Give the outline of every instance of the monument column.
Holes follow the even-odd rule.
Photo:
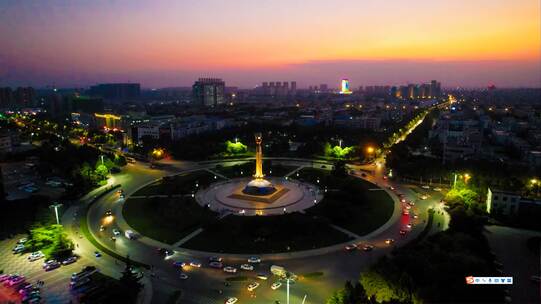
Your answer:
[[[262,167],[262,149],[261,145],[262,141],[262,137],[261,133],[256,133],[255,135],[256,149],[256,168],[254,176],[257,179],[261,179],[264,177]]]

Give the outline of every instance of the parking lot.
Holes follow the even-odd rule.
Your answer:
[[[92,261],[82,258],[72,264],[48,271],[42,270],[43,259],[32,262],[28,261],[28,253],[22,254],[13,254],[12,250],[19,238],[23,235],[7,240],[0,241],[0,255],[2,258],[0,261],[0,269],[6,274],[18,274],[23,275],[28,283],[34,284],[41,280],[44,284],[40,291],[43,301],[47,303],[68,303],[71,301],[76,304],[76,300],[71,294],[69,288],[70,277],[72,273],[80,271],[83,266],[90,265]],[[10,299],[17,295],[14,290],[3,287],[0,291],[0,303]],[[18,297],[19,301],[22,298]]]
[[[11,162],[9,163],[2,163],[1,168],[6,195],[8,200],[22,199],[28,197],[33,194],[38,194],[47,196],[53,199],[61,196],[65,190],[62,184],[56,181],[60,179],[51,179],[47,180],[40,177],[36,171],[34,162]]]

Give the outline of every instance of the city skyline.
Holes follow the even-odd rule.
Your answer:
[[[308,6],[301,1],[252,3],[241,0],[234,4],[209,0],[188,3],[148,2],[143,1],[94,3],[51,1],[46,4],[15,2],[0,3],[0,15],[5,25],[0,30],[4,46],[0,52],[0,81],[2,85],[63,86],[88,86],[103,82],[138,82],[145,88],[177,86],[189,86],[199,77],[220,77],[229,85],[248,89],[266,80],[278,79],[296,80],[301,88],[314,83],[327,83],[338,88],[340,78],[349,78],[353,88],[363,85],[414,83],[437,79],[449,87],[485,87],[491,83],[499,87],[541,87],[539,2],[526,0],[511,4],[507,1],[455,1],[448,3],[418,0],[399,8],[396,4],[373,1],[357,2],[345,1],[338,5],[325,1],[317,1]]]

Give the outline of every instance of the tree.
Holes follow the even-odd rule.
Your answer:
[[[128,303],[133,303],[137,297],[139,291],[143,288],[143,284],[140,283],[140,278],[137,274],[133,272],[133,268],[131,260],[128,255],[126,258],[126,265],[124,270],[119,280],[119,293],[117,294],[124,296],[124,300]]]

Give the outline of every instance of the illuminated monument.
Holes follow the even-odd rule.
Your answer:
[[[231,212],[236,215],[249,216],[276,215],[304,210],[311,207],[323,198],[316,186],[304,182],[289,180],[288,176],[280,177],[274,177],[270,176],[265,179],[262,166],[263,161],[262,152],[262,137],[260,133],[255,133],[256,155],[255,174],[251,177],[245,177],[235,178],[217,182],[212,184],[208,187],[198,191],[195,196],[196,201],[202,206],[205,206],[216,212]]]
[[[352,94],[352,91],[350,89],[349,80],[347,79],[342,79],[341,82],[341,89],[340,94]]]
[[[276,191],[276,189],[271,182],[264,179],[263,171],[262,166],[262,149],[261,145],[262,141],[262,137],[261,133],[255,133],[256,153],[256,165],[255,170],[254,179],[249,182],[244,189],[242,193],[253,195],[267,195],[271,194]]]

